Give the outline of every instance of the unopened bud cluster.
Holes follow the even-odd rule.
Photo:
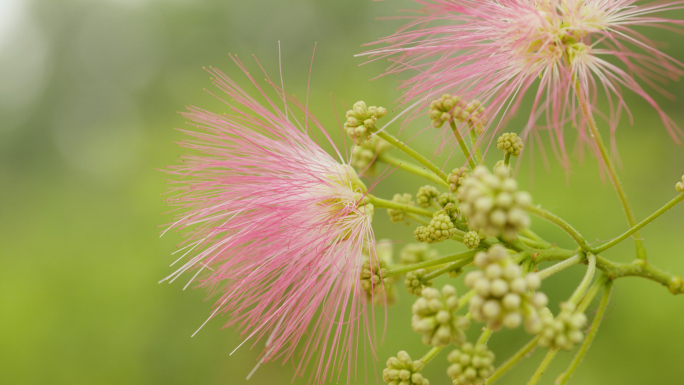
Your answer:
[[[682,176],[682,181],[676,184],[675,189],[676,187],[676,191],[680,192],[684,192],[684,176]]]
[[[460,97],[455,95],[444,94],[438,99],[430,103],[428,115],[431,120],[434,127],[439,129],[446,122],[456,121],[463,122],[468,122],[475,127],[477,134],[482,133],[484,127],[485,121],[484,115],[485,111],[480,102],[476,100],[468,103]]]
[[[352,150],[352,155],[350,163],[352,167],[353,167],[360,172],[363,171],[365,175],[375,175],[377,171],[376,161],[377,157],[388,151],[391,145],[385,141],[373,135],[370,140],[354,147]]]
[[[420,207],[427,208],[431,205],[433,201],[437,199],[440,195],[438,190],[434,186],[426,185],[427,186],[420,187],[418,192],[416,195],[416,199],[417,203]]]
[[[507,167],[496,168],[494,175],[484,166],[477,166],[470,177],[465,179],[462,185],[458,189],[458,198],[461,203],[460,210],[467,220],[470,228],[477,231],[481,231],[484,235],[497,237],[501,235],[507,239],[514,239],[519,231],[530,226],[530,218],[523,209],[531,203],[531,197],[528,193],[517,191],[519,185],[511,176]]]
[[[455,231],[455,226],[452,220],[452,218],[446,210],[439,210],[434,213],[429,225],[427,226],[421,226],[415,229],[414,234],[415,237],[419,242],[432,243],[442,242],[452,237]]]
[[[421,296],[424,288],[432,286],[432,281],[426,281],[425,277],[427,274],[427,270],[423,269],[419,269],[406,274],[404,282],[408,292],[413,295]]]
[[[370,129],[374,127],[377,120],[385,116],[386,114],[386,109],[382,107],[374,107],[376,106],[367,107],[365,102],[359,101],[353,105],[352,109],[347,111],[346,116],[347,120],[344,125],[344,128],[348,135],[358,147],[359,146],[371,140],[372,133]]]
[[[532,293],[541,286],[541,280],[537,274],[531,273],[523,277],[521,268],[511,260],[505,248],[498,244],[493,246],[486,252],[481,252],[476,255],[474,263],[480,269],[469,273],[465,279],[465,285],[477,293],[471,298],[469,310],[473,318],[478,321],[487,322],[487,326],[493,330],[499,330],[503,326],[510,328],[517,328],[525,319],[525,329],[531,333],[538,333],[541,325],[538,312],[545,307],[548,302],[547,296],[542,293]]]
[[[421,243],[412,243],[408,244],[401,249],[399,257],[399,265],[410,265],[431,260],[437,258],[438,254],[439,254],[437,250],[431,249],[427,244]]]
[[[360,278],[362,289],[368,293],[378,293],[383,291],[385,287],[385,283],[383,282],[383,278],[387,273],[387,263],[382,259],[375,257],[364,260],[360,274]]]
[[[449,184],[449,188],[451,192],[456,192],[458,189],[469,175],[469,173],[465,166],[460,168],[456,168],[448,175],[447,180]]]
[[[466,247],[470,249],[475,249],[479,246],[480,242],[483,238],[482,234],[476,231],[468,231],[464,236],[463,242]]]
[[[581,343],[584,338],[584,334],[581,330],[586,326],[587,318],[583,313],[576,313],[576,306],[570,303],[565,303],[561,305],[561,313],[555,318],[549,309],[545,308],[540,312],[542,328],[540,334],[539,345],[545,348],[570,350],[577,344]]]
[[[405,214],[404,210],[392,209],[388,209],[387,212],[389,216],[391,222],[395,223],[399,223],[404,222],[408,225],[410,223]],[[406,205],[413,206],[414,204],[411,194],[406,193],[402,194],[395,194],[393,197],[393,202]]]
[[[447,368],[447,373],[452,379],[454,385],[486,385],[487,379],[494,373],[494,353],[488,349],[485,344],[474,345],[468,342],[462,345],[459,349],[451,351],[447,358],[448,362],[452,364]]]
[[[421,298],[417,299],[412,308],[413,315],[411,321],[412,327],[415,331],[423,334],[423,344],[435,346],[445,346],[453,342],[454,344],[459,345],[465,341],[465,335],[464,331],[469,326],[469,322],[467,318],[463,316],[453,314],[458,308],[458,299],[456,293],[456,289],[449,285],[445,285],[441,292],[434,288],[427,287],[423,289]]]
[[[397,357],[392,357],[388,359],[385,370],[383,369],[382,377],[384,382],[391,385],[429,385],[429,381],[422,376],[419,372],[424,367],[424,363],[420,360],[412,361],[409,355],[406,351],[400,351],[397,355]]]
[[[523,148],[523,142],[521,138],[515,133],[504,133],[498,138],[497,143],[497,148],[505,153],[503,154],[511,155],[515,157],[519,156]]]

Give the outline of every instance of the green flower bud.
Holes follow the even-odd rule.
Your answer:
[[[587,318],[583,313],[577,313],[575,304],[565,303],[561,305],[561,311],[556,319],[548,308],[542,309],[540,313],[541,325],[542,325],[540,333],[539,345],[546,348],[555,349],[571,350],[577,344],[581,343],[584,338],[584,334],[581,330],[586,326]]]
[[[429,381],[426,379],[418,372],[423,369],[424,364],[421,360],[412,361],[409,355],[406,351],[400,351],[397,355],[397,357],[392,357],[387,361],[385,370],[383,369],[382,377],[384,382],[391,385],[429,385]]]
[[[451,343],[458,345],[462,344],[465,340],[465,330],[469,326],[469,322],[466,317],[453,314],[458,308],[458,298],[456,294],[456,290],[450,285],[445,285],[441,291],[428,287],[422,289],[421,297],[416,300],[412,307],[413,316],[411,321],[412,327],[415,331],[423,334],[423,343],[427,345],[438,346],[445,346]]]
[[[404,283],[409,293],[418,296],[422,295],[422,292],[425,287],[432,287],[432,281],[425,281],[424,277],[427,275],[427,271],[424,269],[420,269],[407,273],[405,278]]]
[[[446,210],[439,210],[434,213],[431,221],[428,226],[419,226],[414,232],[414,236],[419,242],[434,243],[442,242],[452,237],[455,231],[455,226],[452,220],[452,218]]]
[[[440,128],[446,122],[450,122],[453,118],[458,119],[466,106],[465,102],[462,101],[460,97],[447,94],[444,94],[438,99],[434,101],[430,104],[430,108],[428,112],[428,115],[432,121],[433,126],[436,128]]]
[[[365,260],[360,271],[361,288],[368,293],[379,293],[385,290],[386,285],[382,277],[387,274],[387,263],[382,259],[376,257],[372,257]]]
[[[469,175],[468,170],[464,167],[456,168],[448,175],[447,180],[451,192],[456,192],[458,189]]]
[[[475,231],[470,231],[464,235],[464,239],[463,241],[464,245],[470,249],[475,249],[479,246],[480,242],[480,241],[485,238],[479,233]]]
[[[390,218],[390,221],[394,223],[398,223],[405,222],[407,225],[411,223],[406,216],[404,210],[388,209],[387,212]],[[407,193],[402,194],[395,194],[393,197],[393,202],[407,205],[414,206],[414,203],[412,199],[412,195]]]
[[[522,138],[518,137],[516,133],[504,133],[498,138],[497,143],[497,148],[502,151],[506,154],[509,154],[515,157],[519,156],[523,148],[523,143]]]
[[[547,304],[548,300],[543,293],[534,293],[534,290],[539,288],[541,282],[538,276],[533,273],[523,276],[521,268],[511,260],[506,249],[499,244],[495,244],[486,252],[480,252],[475,257],[474,263],[480,269],[469,273],[465,279],[465,285],[477,293],[471,298],[469,309],[473,319],[483,322],[487,322],[487,326],[493,330],[498,330],[505,326],[507,328],[515,328],[521,325],[524,319],[527,331],[531,333],[538,333],[540,325],[538,312]]]
[[[490,173],[485,166],[479,166],[473,172],[470,177],[465,179],[457,191],[457,195],[460,202],[460,210],[468,222],[470,228],[477,231],[481,231],[484,235],[497,237],[502,236],[506,239],[515,239],[518,231],[529,227],[530,220],[524,208],[532,203],[529,193],[517,191],[518,184],[510,175],[508,168],[499,168],[495,170],[495,174]]]
[[[489,350],[485,344],[474,345],[468,342],[463,344],[460,348],[450,352],[447,359],[451,365],[447,368],[447,373],[452,379],[454,385],[486,385],[487,379],[494,373],[494,362],[495,356],[493,352]]]
[[[676,184],[675,189],[676,187],[676,191],[680,192],[684,192],[684,176],[682,176],[682,181]]]
[[[348,135],[353,141],[355,145],[360,146],[371,140],[372,132],[369,130],[374,127],[377,119],[384,117],[386,114],[386,109],[382,107],[374,107],[376,106],[367,107],[364,101],[359,101],[353,105],[352,109],[347,111],[346,116],[347,120],[344,125],[344,128]]]
[[[439,197],[439,192],[434,186],[426,185],[421,187],[416,195],[416,199],[417,203],[420,207],[426,208],[430,207],[431,203]]]

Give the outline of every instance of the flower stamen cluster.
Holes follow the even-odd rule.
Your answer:
[[[537,333],[540,329],[539,311],[545,307],[548,302],[547,296],[539,292],[533,292],[541,286],[541,280],[537,274],[531,273],[523,277],[521,268],[511,260],[506,249],[499,244],[495,244],[486,252],[480,252],[475,257],[474,264],[481,269],[468,273],[465,279],[465,283],[468,288],[474,289],[476,293],[470,301],[469,310],[474,320],[485,322],[491,330],[499,330],[504,326],[508,328],[515,328],[521,325],[524,317],[526,330],[531,333]]]
[[[412,307],[413,316],[411,322],[412,327],[415,331],[423,334],[423,343],[427,345],[438,346],[445,346],[453,343],[459,345],[466,341],[465,330],[469,325],[469,321],[466,317],[453,314],[458,308],[459,302],[455,288],[449,285],[445,285],[441,291],[434,288],[427,287],[422,290],[421,298],[418,298]]]

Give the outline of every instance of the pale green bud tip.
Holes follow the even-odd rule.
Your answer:
[[[678,183],[677,183],[675,187],[676,191],[680,192],[684,192],[684,176],[682,176],[682,181]]]
[[[392,357],[387,361],[385,370],[383,369],[382,377],[384,382],[391,385],[429,385],[429,381],[422,376],[422,374],[418,373],[424,366],[421,360],[412,361],[408,353],[404,351],[400,351],[397,355],[397,357]]]
[[[474,231],[470,231],[464,235],[464,239],[463,241],[464,245],[470,249],[475,249],[479,246],[481,239],[480,235],[478,232]]]
[[[519,156],[523,148],[523,143],[522,138],[518,137],[516,133],[504,133],[498,138],[497,143],[497,148],[502,151],[506,154],[509,154],[515,157]]]
[[[421,297],[416,300],[412,307],[413,316],[411,321],[412,327],[415,331],[423,334],[423,343],[427,345],[438,346],[445,346],[451,343],[459,345],[465,341],[465,330],[469,326],[469,322],[466,317],[454,314],[458,307],[458,300],[456,289],[449,285],[445,285],[441,291],[430,287],[424,287],[421,293]]]
[[[370,129],[374,127],[377,120],[385,116],[387,112],[385,108],[373,106],[367,107],[366,102],[360,101],[354,104],[352,109],[347,111],[346,116],[347,120],[344,125],[344,128],[348,135],[354,142],[355,145],[360,146],[372,139],[372,133]]]
[[[494,373],[494,367],[493,365],[495,357],[493,352],[488,349],[486,345],[480,344],[474,346],[470,342],[464,344],[458,349],[451,351],[446,359],[451,365],[447,368],[447,373],[452,379],[454,384],[463,385],[486,385],[487,379]]]

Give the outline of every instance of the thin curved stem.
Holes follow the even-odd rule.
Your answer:
[[[587,291],[577,307],[577,313],[584,313],[591,304],[594,299],[598,293],[610,279],[603,273],[592,285]]]
[[[585,275],[583,279],[580,284],[573,293],[569,300],[572,304],[577,304],[580,299],[590,285],[595,273],[596,269],[596,256],[590,253],[587,255],[588,263],[588,267]]]
[[[559,217],[552,213],[539,207],[530,205],[526,207],[526,210],[546,220],[555,224],[568,233],[583,250],[589,251],[591,248],[584,238],[581,235],[581,234],[570,225]]]
[[[463,153],[472,170],[477,166],[473,158],[471,155],[469,150],[454,121],[450,121],[450,125],[454,134]]]
[[[684,200],[684,193],[681,193],[676,197],[669,202],[654,213],[639,223],[623,234],[611,241],[605,244],[591,250],[593,252],[597,254],[606,250],[616,245],[635,233],[639,230],[679,203]]]
[[[473,262],[474,257],[469,257],[471,258],[464,259],[460,261],[452,263],[446,266],[432,272],[426,275],[423,279],[427,281],[431,280],[444,274],[454,270],[459,269]]]
[[[486,326],[478,339],[476,343],[478,345],[482,344],[486,344],[489,338],[493,332],[493,330],[487,327]]]
[[[590,129],[591,136],[599,149],[602,159],[605,165],[612,183],[617,193],[630,226],[635,227],[636,221],[623,188],[611,160],[607,150],[604,145],[591,110],[591,107],[586,99],[578,80],[575,85],[576,94],[584,116]],[[646,251],[639,235],[635,230],[634,235],[635,245],[637,252],[638,259],[646,259]]]
[[[584,255],[578,254],[574,256],[563,261],[553,265],[537,273],[537,274],[541,279],[545,279],[571,266],[578,264],[584,260]]]
[[[470,129],[470,135],[472,147],[474,151],[473,150],[473,155],[477,164],[480,164],[480,160],[483,159],[481,152],[478,146],[477,145],[477,141],[478,137],[472,122],[468,122]]]
[[[586,355],[591,344],[596,335],[605,314],[610,299],[612,288],[612,281],[606,282],[604,292],[595,317],[588,333],[582,345],[573,359],[568,369],[557,378],[555,382],[556,385],[565,385],[567,382],[574,373]]]
[[[607,276],[612,280],[623,277],[630,276],[640,276],[657,282],[666,287],[673,294],[684,294],[684,282],[681,277],[669,273],[659,269],[643,260],[638,260],[633,263],[627,264],[614,262],[597,255],[597,267],[604,271]]]
[[[547,354],[537,369],[528,383],[528,385],[533,385],[537,384],[541,377],[544,373],[558,352],[558,349],[551,349]]]
[[[384,131],[377,131],[377,128],[373,127],[374,128],[369,129],[379,137],[392,145],[409,156],[417,161],[431,171],[441,179],[445,182],[447,181],[447,175],[430,161],[411,148],[406,144],[389,134]]]
[[[432,182],[438,184],[443,187],[448,188],[449,184],[433,173],[419,166],[409,162],[393,157],[389,155],[384,154],[377,157],[377,160],[388,164],[392,166],[396,166],[398,168],[431,181]]]
[[[402,274],[408,272],[417,270],[441,265],[449,263],[456,261],[467,259],[473,257],[479,250],[471,250],[465,252],[447,256],[431,260],[409,265],[400,267],[386,271],[388,272],[382,277],[384,278],[389,277],[395,275]]]
[[[536,347],[541,336],[536,336],[505,362],[497,368],[493,374],[488,379],[488,384],[492,384],[504,375],[524,358],[532,352]]]
[[[414,206],[399,203],[389,200],[384,199],[371,195],[367,195],[370,201],[374,206],[376,208],[381,208],[399,210],[406,212],[420,215],[428,217],[433,217],[433,212]]]
[[[444,347],[434,347],[426,353],[420,360],[421,361],[425,364],[429,363]]]

